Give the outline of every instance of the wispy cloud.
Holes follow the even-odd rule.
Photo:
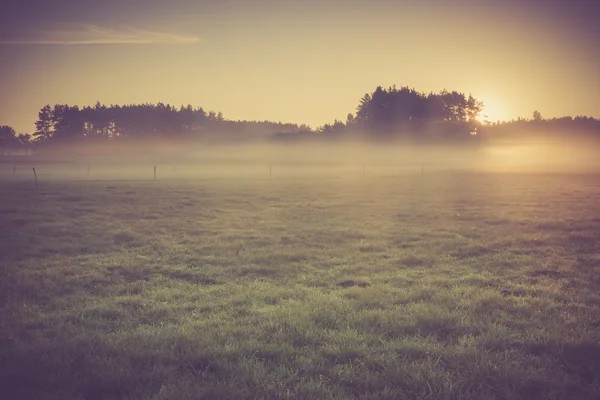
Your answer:
[[[120,29],[104,27],[96,25],[77,25],[71,27],[41,31],[33,36],[25,38],[4,39],[0,39],[0,43],[5,44],[28,44],[51,45],[81,45],[104,44],[189,44],[201,42],[201,39],[195,36],[186,35],[131,28],[120,28]]]

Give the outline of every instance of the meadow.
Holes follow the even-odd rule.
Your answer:
[[[7,399],[472,399],[600,399],[600,176],[592,174],[479,173],[463,171],[371,171],[274,173],[270,180],[264,167],[261,177],[234,178],[235,167],[228,176],[177,179],[176,167],[153,182],[151,169],[144,167],[144,179],[114,179],[86,174],[84,165],[71,175],[43,175],[35,187],[29,169],[20,175],[5,166],[0,183],[0,397]]]

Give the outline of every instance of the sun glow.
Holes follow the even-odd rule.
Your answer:
[[[506,113],[501,103],[493,99],[487,99],[483,101],[484,105],[482,110],[480,114],[477,119],[483,123],[488,122],[492,122],[503,121],[507,119]]]

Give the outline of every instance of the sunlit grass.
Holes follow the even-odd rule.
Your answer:
[[[43,182],[35,189],[30,182],[2,182],[0,274],[0,386],[10,399],[60,399],[335,398],[387,399],[563,398],[592,399],[600,397],[600,239],[599,190],[595,176],[433,174],[422,176],[376,177],[330,180],[278,180],[174,182]]]

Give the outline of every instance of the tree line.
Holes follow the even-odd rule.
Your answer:
[[[295,129],[297,125],[263,121],[236,121],[226,120],[221,112],[207,111],[200,107],[194,108],[190,105],[177,108],[169,104],[151,104],[113,105],[107,106],[97,103],[92,107],[83,107],[64,105],[44,106],[39,113],[33,140],[40,143],[70,141],[148,139],[160,138],[185,139],[206,135],[227,134],[234,136],[243,134],[248,136],[273,131]]]
[[[550,131],[576,129],[600,134],[600,121],[586,117],[568,117],[545,120],[537,110],[531,119],[520,119],[498,123],[481,123],[478,118],[484,106],[482,102],[472,96],[460,92],[444,90],[438,93],[425,93],[405,86],[400,88],[379,86],[371,93],[366,93],[359,101],[354,114],[349,113],[345,121],[336,120],[314,129],[306,125],[267,121],[226,120],[221,112],[205,111],[202,107],[182,106],[178,107],[161,103],[156,104],[104,105],[97,102],[94,106],[46,105],[39,112],[33,135],[25,133],[17,134],[10,126],[0,126],[0,150],[2,154],[18,149],[33,149],[38,150],[68,144],[81,144],[150,141],[157,139],[167,139],[173,141],[191,141],[205,138],[238,141],[269,138],[282,140],[305,139],[341,138],[355,136],[371,139],[452,140],[473,140],[474,135],[508,135],[534,128]]]

